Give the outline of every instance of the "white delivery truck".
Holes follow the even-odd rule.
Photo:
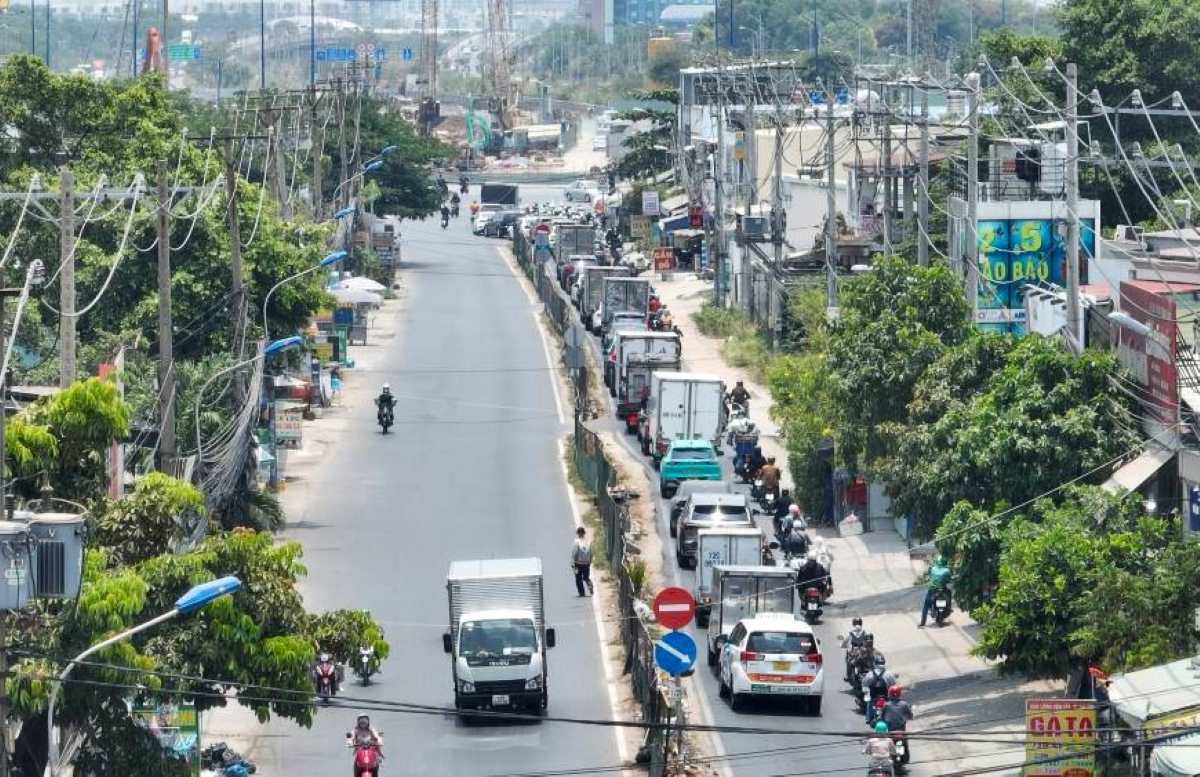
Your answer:
[[[443,649],[451,656],[455,706],[458,710],[516,708],[541,713],[546,709],[548,699],[546,650],[555,646],[555,630],[545,626],[542,563],[536,558],[461,561],[451,562],[447,578],[449,613],[449,631],[443,634]]]
[[[598,329],[593,329],[593,317],[602,304],[603,278],[608,277],[627,277],[632,275],[632,269],[627,266],[588,266],[583,269],[581,294],[579,307],[582,322],[587,329],[599,334]]]
[[[721,439],[726,420],[724,403],[725,385],[716,375],[680,372],[655,372],[652,377],[645,415],[639,427],[639,439],[644,453],[653,457],[656,466],[666,453],[671,441],[677,439],[708,439],[719,453],[721,449]]]
[[[681,340],[675,332],[636,331],[620,333],[611,357],[613,393],[617,400],[616,407],[617,417],[626,420],[628,433],[636,432],[643,399],[648,397],[651,386],[651,378],[655,371],[676,372],[681,368]]]
[[[753,567],[761,564],[764,535],[759,528],[725,527],[721,528],[700,529],[697,534],[697,566],[694,598],[697,603],[695,618],[697,628],[707,628],[713,605],[713,569],[720,566]]]

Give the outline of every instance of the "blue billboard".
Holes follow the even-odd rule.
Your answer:
[[[1066,285],[1066,239],[1067,223],[1061,220],[1039,219],[1015,219],[1011,220],[981,220],[977,222],[977,240],[980,274],[976,324],[984,330],[1021,334],[1025,333],[1024,290],[1026,286]],[[1086,282],[1086,259],[1095,253],[1095,235],[1091,221],[1080,221],[1080,283]]]

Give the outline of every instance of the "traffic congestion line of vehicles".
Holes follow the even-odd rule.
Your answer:
[[[679,567],[695,570],[696,627],[705,631],[707,662],[717,675],[720,695],[738,712],[754,697],[791,698],[808,714],[820,715],[825,685],[825,654],[812,626],[819,622],[832,590],[832,554],[822,539],[809,537],[804,517],[777,484],[765,485],[758,431],[748,417],[748,396],[740,385],[731,393],[720,376],[682,371],[682,337],[648,279],[639,278],[637,269],[617,261],[597,239],[591,253],[581,253],[568,225],[534,214],[519,222],[529,242],[548,225],[552,245],[568,250],[552,251],[553,272],[578,309],[581,323],[600,339],[601,362],[616,415],[658,472],[660,494],[667,502],[669,531]],[[865,749],[875,773],[899,773],[909,759],[905,729],[912,712],[882,654],[856,618],[854,631],[839,639],[845,649],[846,679],[860,712],[875,734]],[[750,494],[739,493],[724,474],[721,458],[725,443],[734,448],[739,480],[751,486]],[[754,518],[770,514],[776,536],[769,540]]]

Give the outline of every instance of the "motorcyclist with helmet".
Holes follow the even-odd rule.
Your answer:
[[[389,383],[384,383],[381,388],[381,392],[374,401],[377,407],[377,421],[382,424],[383,414],[386,412],[394,414],[396,399],[392,394]]]
[[[876,704],[878,700],[886,698],[890,688],[897,684],[897,677],[886,667],[886,660],[882,654],[876,653],[873,660],[875,664],[868,673],[863,676],[861,683],[864,694],[869,693],[869,698],[866,698],[865,723],[869,725],[873,722],[878,711]]]
[[[844,680],[852,683],[852,669],[859,654],[869,639],[873,639],[863,626],[863,619],[855,616],[852,620],[852,626],[848,634],[841,638],[841,646],[845,652],[845,673]]]
[[[892,763],[896,752],[895,743],[889,735],[889,728],[885,722],[879,721],[874,728],[874,735],[867,739],[863,748],[863,753],[868,756],[870,768],[886,768],[889,772],[892,771]]]
[[[358,714],[354,730],[347,735],[347,747],[374,747],[378,753],[381,760],[385,757],[382,751],[382,739],[378,732],[372,728],[369,716],[365,714]]]
[[[878,719],[887,724],[890,732],[901,732],[906,730],[907,722],[913,719],[913,711],[910,703],[902,698],[902,688],[898,685],[893,685],[888,690],[888,700],[878,712]],[[905,737],[905,747],[901,759],[901,763],[907,763],[910,757],[907,740]]]
[[[802,593],[812,586],[820,591],[824,600],[828,574],[826,569],[821,565],[817,558],[817,552],[813,549],[808,549],[804,562],[797,567],[797,591]]]

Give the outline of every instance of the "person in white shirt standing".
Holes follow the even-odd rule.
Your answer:
[[[593,552],[586,536],[586,529],[581,526],[576,529],[576,539],[572,549],[571,562],[574,573],[578,596],[583,597],[594,593],[594,588],[590,576],[590,569],[593,559]]]

